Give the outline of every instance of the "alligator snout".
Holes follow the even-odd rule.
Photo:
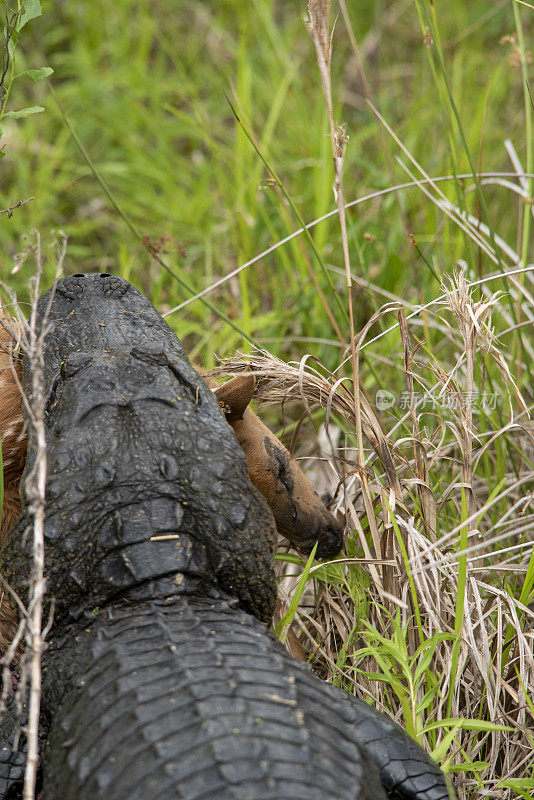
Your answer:
[[[57,284],[57,293],[74,303],[82,299],[87,290],[93,294],[99,292],[104,296],[120,298],[125,295],[130,287],[128,283],[119,277],[111,275],[107,273],[78,273],[65,278]]]
[[[104,273],[79,273],[65,278],[56,283],[55,292],[50,308],[50,322],[54,328],[47,340],[46,379],[51,380],[59,371],[61,363],[77,352],[98,353],[104,358],[113,358],[113,354],[137,348],[141,354],[147,347],[150,352],[164,351],[171,362],[190,364],[187,356],[179,341],[167,324],[163,321],[154,308],[138,290],[122,278]],[[50,303],[50,293],[46,293],[46,302]]]

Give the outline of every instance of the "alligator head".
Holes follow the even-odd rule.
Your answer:
[[[47,387],[46,432],[48,466],[45,533],[46,571],[50,595],[56,599],[56,618],[67,613],[75,616],[118,599],[132,600],[192,593],[216,594],[219,589],[237,598],[242,606],[266,622],[271,617],[275,595],[272,561],[276,537],[275,523],[263,498],[250,483],[245,459],[222,414],[215,397],[192,367],[178,339],[147,299],[123,279],[106,275],[87,274],[65,278],[39,300],[38,315],[41,319],[48,307],[51,330],[46,339],[45,378]],[[5,558],[9,579],[18,587],[27,572],[28,551],[22,537],[10,535]],[[30,462],[36,449],[29,447]]]

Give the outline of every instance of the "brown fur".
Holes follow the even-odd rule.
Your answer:
[[[251,482],[262,494],[272,510],[279,532],[304,551],[310,550],[316,540],[322,541],[326,553],[332,554],[332,545],[328,550],[328,542],[341,540],[340,526],[315,493],[295,460],[277,438],[248,407],[253,395],[255,382],[252,373],[247,373],[220,385],[212,378],[207,378],[208,385],[216,392],[220,404],[247,458]],[[4,464],[4,502],[0,533],[0,544],[21,511],[19,485],[26,455],[26,437],[24,433],[20,394],[14,372],[21,378],[21,367],[13,357],[13,342],[8,333],[0,325],[0,432]],[[0,594],[0,654],[6,651],[16,629],[16,617],[7,598]],[[8,325],[17,335],[18,329],[16,320],[7,319]]]
[[[317,553],[319,557],[331,556],[341,548],[342,533],[340,525],[328,510],[315,492],[296,461],[278,439],[247,406],[253,396],[254,380],[252,373],[237,376],[214,390],[238,441],[244,452],[248,463],[251,482],[263,495],[272,510],[278,530],[283,535],[293,544],[305,552],[310,551],[315,542],[319,542]]]
[[[3,464],[3,488],[4,494],[2,516],[0,528],[0,544],[21,512],[21,504],[19,485],[26,455],[26,438],[23,433],[23,423],[20,394],[14,372],[21,381],[21,368],[13,354],[14,343],[11,337],[4,328],[0,325],[0,430]],[[17,627],[16,615],[2,588],[0,592],[0,654],[5,653],[15,634]],[[12,329],[17,333],[17,326],[14,320],[6,320]]]
[[[7,331],[0,325],[0,430],[2,450],[4,486],[4,501],[0,533],[0,543],[20,512],[21,508],[19,492],[19,483],[26,456],[26,438],[23,434],[23,423],[20,394],[14,372],[21,381],[21,367],[13,356],[14,343]],[[17,333],[17,323],[12,320],[6,320],[12,329]]]

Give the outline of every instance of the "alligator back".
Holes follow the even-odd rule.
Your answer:
[[[308,667],[294,661],[258,620],[240,610],[231,599],[172,598],[168,601],[142,603],[133,608],[123,605],[99,611],[92,623],[56,640],[47,654],[44,686],[46,707],[55,711],[44,756],[45,766],[44,795],[48,800],[64,800],[67,796],[81,800],[127,800],[131,798],[181,800],[381,800],[388,798],[425,800],[447,800],[448,794],[442,774],[418,745],[394,723],[359,700],[316,678]]]
[[[359,746],[355,725],[309,670],[300,668],[267,633],[265,627],[227,601],[174,599],[170,602],[144,603],[133,609],[122,607],[99,613],[99,619],[66,641],[61,641],[47,657],[47,675],[68,675],[73,661],[79,665],[68,687],[47,678],[48,707],[60,707],[52,726],[45,754],[44,796],[49,800],[63,800],[67,797],[82,800],[178,799],[259,800],[380,800],[386,796],[376,768]]]

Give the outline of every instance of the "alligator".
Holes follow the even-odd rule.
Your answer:
[[[38,316],[51,309],[45,357],[47,470],[45,544],[48,597],[54,599],[54,620],[42,660],[41,747],[41,787],[44,800],[162,800],[383,800],[387,797],[411,800],[446,800],[449,796],[443,773],[401,728],[365,703],[316,677],[307,666],[294,661],[268,630],[276,596],[273,557],[277,536],[271,509],[249,480],[246,460],[221,411],[217,398],[192,367],[177,337],[145,297],[123,279],[109,275],[81,274],[63,279],[39,300]],[[12,700],[0,724],[0,799],[21,798],[24,732],[15,750],[16,715]],[[1,554],[3,574],[20,596],[26,595],[31,545],[23,534],[31,521],[27,509],[4,541]],[[30,466],[36,456],[36,445],[30,440],[27,459]],[[24,385],[31,381],[25,366]]]

